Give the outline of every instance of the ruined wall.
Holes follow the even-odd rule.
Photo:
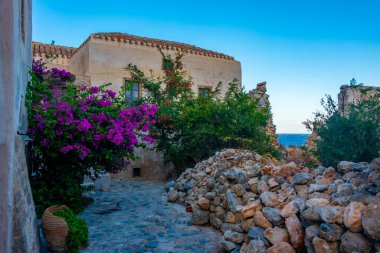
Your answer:
[[[1,0],[0,5],[0,29],[1,33],[0,48],[0,109],[1,113],[0,128],[0,230],[0,250],[5,253],[12,252],[39,252],[39,244],[34,207],[31,196],[24,153],[25,147],[17,130],[25,134],[27,127],[27,120],[24,102],[26,87],[28,79],[28,71],[31,66],[31,0],[12,1],[8,0]]]
[[[255,99],[257,99],[259,103],[259,105],[264,106],[270,106],[269,97],[269,95],[265,93],[267,92],[266,86],[266,82],[260,82],[262,83],[258,83],[256,89],[253,89],[249,91],[248,95]],[[273,118],[271,116],[270,118],[267,127],[266,131],[267,133],[271,138],[272,143],[277,147],[280,145],[278,141],[276,131],[276,127],[273,122]]]
[[[343,85],[340,87],[340,91],[338,95],[338,105],[339,111],[343,113],[344,114],[346,114],[350,104],[356,103],[360,101],[367,100],[370,98],[374,98],[376,96],[377,102],[378,100],[380,104],[380,87],[372,86],[350,85]]]

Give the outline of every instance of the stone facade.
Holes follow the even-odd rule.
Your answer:
[[[129,74],[124,68],[130,63],[134,64],[148,76],[158,77],[163,76],[162,63],[162,57],[158,49],[159,48],[166,54],[183,53],[184,70],[192,79],[197,86],[193,86],[193,92],[199,95],[199,89],[215,89],[221,81],[221,91],[222,97],[228,89],[228,84],[235,80],[241,83],[241,64],[232,57],[223,54],[182,43],[148,38],[119,33],[96,33],[91,35],[77,48],[73,48],[33,42],[33,57],[47,59],[47,66],[65,69],[75,74],[77,78],[77,83],[89,84],[97,86],[106,83],[112,83],[111,89],[119,91],[126,81],[131,78]],[[112,177],[117,178],[128,178],[136,180],[165,180],[173,165],[164,163],[160,154],[152,150],[145,150],[137,149],[136,154],[141,158],[133,162],[126,171]],[[139,96],[144,96],[144,90],[139,86]]]
[[[37,221],[31,194],[25,158],[25,143],[17,132],[25,133],[27,129],[27,116],[24,104],[25,93],[28,80],[28,71],[31,66],[31,28],[32,24],[31,15],[31,0],[23,0],[19,1],[3,0],[0,4],[0,29],[1,33],[0,48],[0,109],[1,113],[0,128],[0,231],[0,251],[5,253],[12,252],[39,252],[39,239],[37,231]]]

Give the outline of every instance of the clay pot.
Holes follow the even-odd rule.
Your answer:
[[[56,212],[64,209],[68,209],[68,207],[64,205],[59,206],[55,205],[48,208],[44,211],[42,218],[42,231],[45,238],[47,242],[48,247],[52,250],[56,252],[63,252],[67,249],[66,238],[69,232],[68,226],[66,222],[63,218],[58,217],[53,214]]]

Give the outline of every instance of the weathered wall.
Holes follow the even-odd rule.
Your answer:
[[[71,71],[69,63],[70,61],[70,59],[59,56],[56,57],[51,59],[47,59],[45,55],[40,55],[42,56],[34,56],[34,59],[39,60],[39,59],[43,59],[47,64],[46,64],[49,68],[53,68],[64,69],[68,71]]]
[[[152,69],[153,76],[157,77],[163,75],[162,66],[162,57],[157,48],[138,45],[133,45],[115,41],[109,41],[90,39],[87,43],[89,46],[89,65],[88,74],[85,72],[78,72],[78,76],[85,75],[90,76],[92,85],[99,85],[110,81],[115,89],[119,89],[123,83],[125,78],[130,77],[124,69],[129,63],[137,65],[146,75],[150,75]],[[198,55],[185,55],[183,59],[184,69],[193,79],[194,83],[203,87],[208,87],[215,88],[220,81],[222,82],[222,95],[228,90],[228,84],[235,79],[241,82],[241,67],[240,62],[231,60],[214,58]],[[73,58],[80,54],[86,54],[86,51],[81,48],[75,53]],[[193,91],[198,95],[198,86],[194,86]],[[175,53],[171,50],[164,50],[163,53]],[[73,68],[75,74],[76,68]]]
[[[75,81],[78,83],[85,83],[89,84],[93,82],[92,81],[89,72],[89,51],[90,45],[87,43],[78,49],[78,50],[72,57],[70,60],[69,65],[69,71],[76,75],[77,80]],[[48,67],[50,67],[49,64]]]
[[[270,107],[269,95],[267,94],[266,93],[267,89],[266,88],[266,82],[260,82],[262,83],[258,83],[256,89],[253,89],[249,91],[248,95],[252,97],[253,98],[258,100],[259,105],[263,106],[267,106]],[[271,138],[272,143],[277,147],[280,145],[277,138],[278,137],[276,133],[276,127],[273,122],[273,117],[270,117],[270,118],[267,125],[266,131],[267,133]]]
[[[377,99],[380,103],[380,87],[372,86],[363,86],[357,85],[351,86],[347,85],[343,85],[340,87],[340,91],[338,95],[338,105],[339,111],[344,113],[345,114],[349,108],[349,105],[360,101],[367,100],[370,98],[375,98],[373,97],[377,96]]]
[[[30,189],[25,162],[24,145],[17,131],[26,132],[27,122],[26,112],[23,105],[28,77],[28,70],[31,66],[31,0],[12,1],[10,0],[0,0],[0,29],[1,33],[0,48],[0,109],[1,113],[0,128],[0,230],[0,250],[5,253],[12,252],[39,252],[39,243],[36,227],[36,217],[33,203],[31,199]]]
[[[123,178],[127,178],[133,180],[140,180],[159,181],[163,181],[168,179],[168,177],[173,170],[173,166],[171,163],[165,164],[162,158],[160,153],[153,150],[151,145],[150,149],[143,149],[139,148],[135,149],[135,155],[139,157],[139,159],[132,161],[130,165],[128,166],[127,170],[123,171],[118,174],[112,175],[112,178],[119,179]],[[141,177],[133,177],[133,168],[140,168],[141,172]]]

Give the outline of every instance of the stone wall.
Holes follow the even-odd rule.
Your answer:
[[[25,146],[17,132],[25,133],[27,129],[27,120],[24,102],[26,87],[28,79],[28,71],[31,66],[31,27],[32,23],[31,16],[31,0],[23,0],[19,1],[3,0],[0,4],[0,29],[1,33],[0,48],[0,109],[1,113],[0,128],[0,222],[0,246],[1,252],[39,252],[39,241],[36,226],[36,217],[32,200],[25,162]]]
[[[269,95],[265,92],[267,91],[266,86],[267,82],[260,82],[262,83],[258,83],[256,89],[253,89],[248,92],[248,95],[255,99],[257,99],[259,103],[259,105],[264,106],[270,107]],[[268,122],[266,132],[267,130],[267,133],[271,138],[272,143],[277,147],[281,146],[280,145],[277,138],[278,137],[276,133],[276,127],[273,122],[273,117],[271,116]]]

